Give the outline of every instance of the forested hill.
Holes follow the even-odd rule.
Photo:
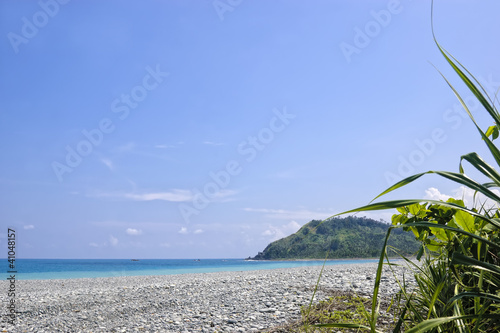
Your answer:
[[[289,259],[324,259],[329,249],[329,258],[364,258],[379,257],[389,225],[369,218],[348,216],[344,218],[335,218],[327,220],[321,224],[320,220],[314,220],[306,224],[294,234],[271,243],[267,246],[263,252],[259,252],[253,259],[258,260]],[[401,229],[394,229],[389,239],[389,245],[393,246],[406,255],[414,254],[419,249],[419,244],[415,239],[413,233],[405,232]]]

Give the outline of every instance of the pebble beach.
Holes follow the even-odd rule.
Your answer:
[[[0,325],[0,332],[192,332],[261,332],[276,326],[299,319],[301,306],[309,304],[320,272],[321,266],[237,272],[228,272],[150,276],[39,280],[16,280],[16,317],[14,326],[6,322],[8,281],[1,281],[2,321]],[[376,272],[376,263],[325,266],[315,301],[326,299],[332,290],[354,291],[360,295],[371,295]],[[389,268],[384,266],[384,272],[381,284],[381,295],[390,296],[398,292],[399,288]],[[397,275],[401,276],[405,268],[396,266]]]

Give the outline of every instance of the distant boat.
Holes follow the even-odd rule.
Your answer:
[[[194,261],[198,262],[202,260],[199,259],[195,259]]]
[[[131,259],[131,261],[139,261],[139,259]]]

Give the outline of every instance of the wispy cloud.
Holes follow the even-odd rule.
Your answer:
[[[224,145],[224,143],[209,141],[205,141],[202,143],[206,145],[219,146]]]
[[[334,214],[336,212],[328,211],[313,211],[304,209],[300,210],[292,210],[274,209],[252,208],[246,208],[243,210],[250,212],[263,213],[265,217],[270,218],[276,219],[299,220],[305,220],[307,221],[315,219],[324,219]]]
[[[270,177],[280,179],[293,179],[301,176],[310,172],[308,167],[302,166],[303,167],[298,167],[287,169],[282,170],[278,172],[271,174]]]
[[[143,234],[142,233],[142,230],[138,229],[131,228],[127,228],[126,231],[127,234],[130,235],[134,236],[139,235]]]
[[[186,190],[175,189],[169,192],[154,192],[150,193],[134,194],[130,193],[124,194],[124,197],[131,199],[135,201],[145,201],[160,200],[174,202],[180,202],[192,200],[193,197],[191,191]]]
[[[177,232],[180,234],[188,234],[188,231],[186,227],[181,227],[181,229]]]
[[[109,193],[98,193],[89,196],[101,197],[105,197],[121,199],[126,199],[136,201],[147,201],[160,200],[172,202],[182,202],[189,201],[193,199],[193,195],[191,191],[187,190],[177,189],[173,189],[166,192],[155,192],[133,193],[121,193],[117,192]]]
[[[204,230],[200,229],[196,229],[194,232],[194,234],[200,234],[204,233]]]
[[[239,191],[222,189],[214,195],[211,199],[212,201],[219,202],[225,202],[234,201],[235,199],[233,198],[238,192]]]
[[[153,147],[160,149],[176,148],[176,146],[172,145],[162,144],[158,144],[160,145],[156,145]]]
[[[328,218],[340,212],[331,209],[327,210],[319,210],[315,211],[306,209],[296,210],[270,209],[266,209],[246,208],[243,210],[250,212],[260,213],[264,214],[265,218],[277,219],[286,220],[295,220],[307,222],[313,220],[323,220]],[[397,211],[389,210],[391,211],[380,211],[368,212],[370,211],[356,213],[351,215],[363,216],[369,218],[376,220],[382,220],[390,223],[392,215]]]
[[[110,234],[109,240],[112,246],[116,246],[118,243],[119,242],[117,238],[111,235]]]
[[[122,145],[118,147],[117,146],[117,151],[122,152],[126,152],[133,151],[137,146],[138,145],[134,142],[129,142],[126,144]]]
[[[30,224],[31,225],[27,225],[23,226],[23,229],[26,230],[34,229],[35,227],[34,225]]]
[[[109,159],[103,158],[102,157],[101,162],[109,168],[109,170],[113,171],[114,170],[114,166],[112,161]]]

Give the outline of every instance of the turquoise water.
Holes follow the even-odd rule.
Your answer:
[[[131,276],[158,275],[163,275],[233,271],[242,271],[322,265],[324,261],[313,260],[307,261],[248,261],[241,259],[204,259],[197,261],[190,259],[142,259],[138,261],[132,261],[128,259],[17,259],[15,263],[16,280],[51,279],[89,278],[102,277]],[[365,259],[361,260],[335,260],[327,261],[326,265],[337,265],[359,263],[377,262],[377,259]],[[0,273],[1,278],[5,279],[10,276],[7,259],[3,259],[2,269]]]

